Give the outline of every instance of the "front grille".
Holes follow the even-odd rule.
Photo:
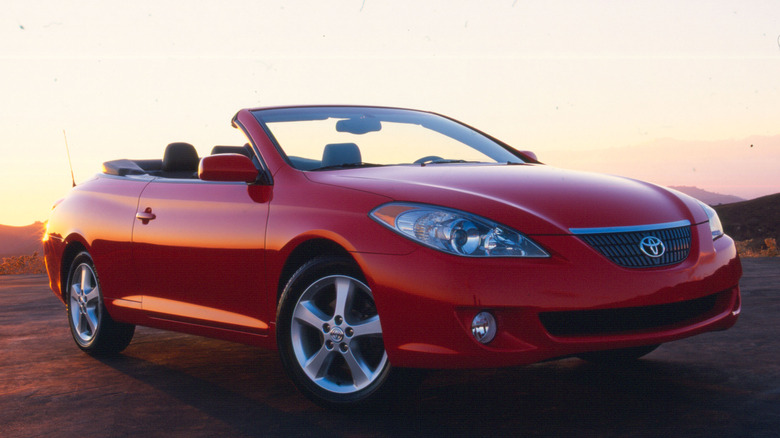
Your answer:
[[[578,237],[615,263],[623,267],[634,268],[660,267],[679,263],[687,258],[691,247],[691,233],[690,224],[685,225],[659,229],[649,226],[645,230],[640,227],[633,227],[630,231],[598,232],[590,230],[572,230]],[[650,236],[662,240],[665,251],[660,257],[652,257],[642,252],[640,244],[644,238]]]
[[[701,298],[677,303],[640,307],[576,311],[544,312],[539,314],[540,320],[547,331],[554,336],[573,336],[596,335],[626,333],[652,329],[673,325],[705,315],[711,312],[716,304],[718,293]]]

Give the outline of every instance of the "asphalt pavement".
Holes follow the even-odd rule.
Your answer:
[[[780,436],[780,258],[743,260],[745,274],[742,281],[743,312],[735,328],[666,344],[631,366],[598,366],[573,358],[499,370],[436,371],[429,373],[418,388],[382,412],[345,413],[322,410],[299,394],[284,374],[276,353],[238,344],[139,327],[131,345],[118,357],[98,360],[81,352],[71,340],[63,304],[50,293],[45,276],[0,276],[0,437],[233,436],[379,436],[674,436]]]

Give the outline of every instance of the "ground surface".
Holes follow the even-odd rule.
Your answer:
[[[411,436],[780,436],[780,258],[744,260],[742,317],[734,328],[664,345],[643,360],[628,368],[597,366],[573,358],[529,366],[498,370],[433,372],[417,390],[386,412],[354,414],[323,411],[300,396],[285,376],[275,353],[236,344],[139,327],[132,344],[119,357],[100,361],[81,353],[70,337],[63,305],[52,295],[43,276],[0,276],[0,433],[1,437],[64,436],[100,437],[113,436]]]

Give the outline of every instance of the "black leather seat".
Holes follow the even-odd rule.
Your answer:
[[[347,164],[358,164],[362,162],[361,151],[355,143],[337,143],[333,144],[328,144],[324,147],[321,167],[335,166]]]
[[[166,147],[162,163],[162,167],[161,176],[168,178],[197,178],[197,172],[200,159],[194,146],[188,143],[180,142],[170,144]]]

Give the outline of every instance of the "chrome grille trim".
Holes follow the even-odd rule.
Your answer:
[[[579,235],[584,234],[607,234],[620,233],[635,232],[659,230],[686,226],[690,226],[692,222],[686,220],[672,222],[655,224],[651,224],[632,226],[613,227],[591,228],[570,228],[569,231],[573,234]]]
[[[621,266],[629,268],[646,268],[672,265],[684,261],[689,255],[691,244],[691,226],[688,220],[661,224],[654,224],[639,226],[578,229],[574,228],[569,230],[575,235],[613,262]],[[649,257],[640,251],[640,241],[647,236],[653,236],[663,241],[665,248],[664,254],[660,257]]]

